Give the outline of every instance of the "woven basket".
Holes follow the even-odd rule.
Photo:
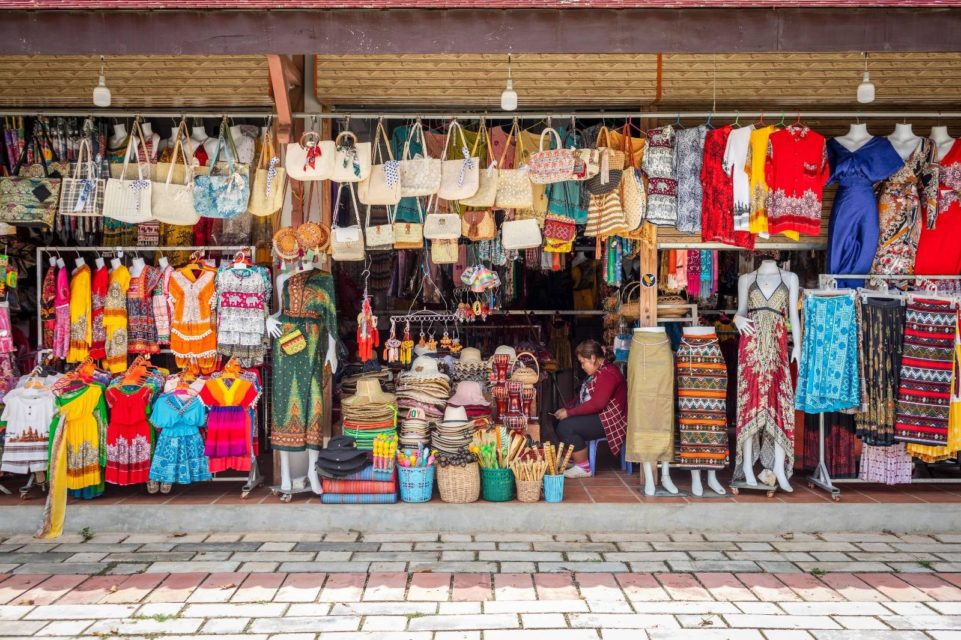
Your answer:
[[[462,466],[438,466],[436,474],[437,485],[441,500],[446,503],[460,504],[474,502],[479,499],[481,488],[479,466],[477,462]]]
[[[542,481],[520,480],[522,481],[517,481],[517,499],[521,502],[530,503],[539,502],[541,490],[542,485]]]
[[[513,499],[515,485],[513,472],[509,469],[495,469],[484,468],[480,469],[482,493],[484,500],[494,502],[505,502]]]

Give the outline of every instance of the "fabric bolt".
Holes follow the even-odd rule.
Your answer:
[[[914,273],[916,256],[923,223],[923,196],[929,182],[934,178],[928,159],[931,153],[932,143],[930,139],[924,138],[901,168],[881,184],[878,203],[879,217],[879,242],[870,273],[889,275],[910,275]]]
[[[957,314],[956,306],[950,302],[928,299],[916,299],[907,304],[895,429],[895,440],[923,445],[944,446],[947,442]]]
[[[605,432],[611,452],[618,455],[624,441],[627,422],[627,384],[618,366],[606,362],[599,370],[585,380],[581,387],[580,402],[567,407],[568,416],[575,417],[597,414]]]
[[[858,330],[854,297],[849,295],[833,296],[805,296],[803,306],[803,335],[796,396],[796,408],[807,413],[821,413],[859,408],[861,403],[861,385],[859,367]]]
[[[930,205],[925,210],[925,223],[920,233],[914,273],[922,275],[961,275],[961,244],[958,240],[961,235],[961,143],[957,139],[950,150],[938,163],[938,173],[939,179],[937,195],[933,197],[937,211],[932,213]],[[932,218],[936,213],[936,220]]]
[[[160,350],[156,323],[154,317],[152,298],[161,275],[160,271],[151,265],[144,265],[140,273],[135,276],[131,274],[126,294],[127,308],[127,352],[138,354],[157,354]]]
[[[674,363],[669,340],[664,334],[634,331],[628,362],[628,395],[631,399],[628,409],[625,451],[626,460],[639,463],[671,462],[674,452]]]
[[[126,370],[127,366],[128,342],[127,327],[128,323],[127,296],[130,280],[129,270],[121,264],[111,272],[106,296],[104,304],[104,329],[106,337],[104,368],[111,373],[118,373]]]
[[[898,444],[894,446],[875,446],[864,444],[860,458],[859,479],[868,482],[873,482],[889,485],[910,484],[912,480],[913,463],[911,457],[907,452],[904,444]]]
[[[107,483],[124,486],[148,482],[151,462],[151,430],[147,418],[150,406],[152,391],[149,386],[140,386],[131,391],[125,391],[119,384],[110,386],[106,392],[106,399],[110,409],[110,419],[107,429],[107,452],[104,478]]]
[[[702,202],[703,195],[701,178],[705,144],[708,129],[705,124],[696,127],[678,130],[676,134],[677,221],[676,229],[686,233],[697,233],[701,231]]]
[[[306,347],[295,354],[287,354],[281,347],[273,350],[274,379],[273,384],[271,441],[275,449],[297,451],[307,448],[320,449],[323,445],[323,391],[326,378],[325,363],[327,359],[328,337],[331,332],[336,333],[337,319],[333,279],[330,273],[317,270],[312,270],[291,275],[284,285],[281,294],[281,337],[299,330],[306,342]]]
[[[171,331],[171,351],[175,354],[177,366],[183,368],[195,363],[203,374],[207,374],[216,369],[219,361],[217,350],[217,318],[213,310],[216,291],[216,271],[206,267],[195,269],[189,266],[172,273],[169,283],[169,299],[172,312],[170,319]]]
[[[236,357],[243,368],[262,365],[266,352],[266,319],[271,297],[269,274],[262,267],[232,268],[219,270],[217,277],[217,351],[225,357]]]
[[[734,194],[733,179],[724,167],[724,157],[729,137],[733,129],[731,125],[724,126],[708,131],[705,137],[704,150],[700,179],[702,190],[701,240],[705,242],[718,242],[751,250],[754,248],[754,236],[746,231],[735,231],[733,218],[734,202]]]
[[[678,188],[674,155],[676,143],[674,128],[670,126],[653,129],[648,132],[648,143],[645,149],[641,168],[647,178],[648,192],[646,220],[652,224],[676,226],[678,221]]]
[[[168,302],[169,286],[169,281],[174,268],[168,264],[160,270],[161,274],[154,291],[152,300],[155,322],[157,327],[158,337],[158,341],[161,346],[165,346],[170,344],[170,320],[171,310]]]
[[[729,175],[733,182],[733,230],[738,231],[750,232],[751,192],[750,175],[747,169],[747,161],[750,147],[751,137],[755,128],[752,124],[747,126],[733,129],[728,137],[723,159],[724,171]]]
[[[50,427],[56,413],[55,396],[47,389],[29,389],[21,387],[10,391],[4,396],[4,407],[0,420],[6,424],[5,438],[0,465],[0,471],[18,474],[25,474],[48,470],[48,442]]]
[[[753,335],[741,334],[738,355],[739,369],[737,399],[737,442],[735,466],[733,472],[735,481],[744,480],[743,457],[745,443],[750,442],[755,463],[759,458],[764,468],[773,469],[775,445],[780,445],[786,452],[785,472],[789,477],[793,471],[794,449],[794,399],[788,357],[787,334],[787,313],[790,297],[788,288],[783,279],[769,297],[765,296],[756,281],[750,285],[748,296],[748,315],[754,321],[755,331]]]
[[[903,166],[903,162],[889,141],[882,137],[875,137],[852,153],[834,138],[827,142],[827,152],[831,170],[830,182],[838,184],[829,224],[827,268],[830,274],[869,274],[878,245],[879,233],[878,209],[873,186],[876,182],[886,179]],[[838,287],[856,287],[864,284],[862,279],[839,279]]]
[[[185,398],[175,392],[160,394],[153,407],[150,417],[151,424],[160,431],[150,468],[149,479],[157,482],[173,484],[188,484],[210,480],[212,476],[209,469],[209,461],[204,451],[205,445],[200,430],[205,427],[207,419],[207,411],[203,403],[195,396],[189,395]]]
[[[91,305],[92,341],[89,356],[100,361],[106,357],[106,334],[104,322],[105,305],[109,282],[109,272],[106,265],[97,269],[93,274],[91,292]]]
[[[65,359],[70,351],[70,291],[67,267],[61,267],[57,274],[55,301],[55,329],[53,353],[56,358]]]
[[[904,333],[904,307],[899,299],[868,298],[861,303],[861,377],[864,385],[863,411],[856,415],[857,435],[867,446],[884,447],[893,445],[902,350],[902,340]]]
[[[765,167],[770,137],[777,129],[773,126],[757,128],[751,132],[745,169],[749,173],[750,199],[749,230],[753,233],[768,238],[768,204],[769,188],[766,179]],[[793,235],[793,239],[797,240],[796,234],[792,232],[789,237]]]
[[[823,188],[830,175],[824,137],[803,125],[792,125],[770,135],[765,166],[766,183],[769,190],[767,201],[767,220],[768,232],[772,235],[780,233],[797,241],[800,234],[819,236],[821,228]]]
[[[727,367],[720,349],[717,335],[712,332],[704,335],[684,335],[676,355],[676,380],[678,400],[679,439],[676,466],[693,469],[725,469],[729,462],[726,397],[727,393]]]
[[[56,316],[57,274],[56,266],[50,266],[46,271],[40,291],[40,310],[42,333],[42,343],[44,349],[54,349],[54,340],[57,324]]]

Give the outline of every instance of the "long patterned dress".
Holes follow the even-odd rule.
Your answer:
[[[266,332],[265,322],[271,294],[271,287],[266,271],[260,267],[250,268],[230,268],[219,270],[217,277],[217,305],[218,317],[217,348],[220,354],[227,357],[236,357],[243,367],[259,366],[263,361],[266,348],[265,340]]]
[[[676,357],[676,363],[679,427],[679,448],[677,467],[693,469],[724,469],[729,463],[726,410],[727,382],[727,367],[715,332],[704,335],[683,335]]]
[[[138,354],[156,354],[160,351],[158,333],[154,315],[152,298],[161,275],[159,270],[149,265],[145,265],[139,275],[131,277],[127,292],[128,352]]]
[[[676,153],[677,201],[677,230],[689,233],[700,232],[702,212],[702,189],[701,176],[705,142],[708,131],[706,124],[697,127],[679,130],[676,135],[677,144]]]
[[[104,328],[106,336],[105,353],[105,369],[112,373],[124,372],[127,368],[127,292],[130,281],[129,270],[121,264],[111,272],[107,294],[104,304]]]
[[[92,341],[91,312],[91,272],[88,266],[84,265],[75,270],[70,283],[70,295],[69,316],[70,320],[69,337],[69,349],[66,360],[69,363],[77,363],[82,361],[88,356]]]
[[[336,332],[336,312],[333,280],[329,272],[312,270],[291,275],[282,291],[281,336],[273,350],[273,369],[274,373],[271,440],[275,449],[299,452],[307,448],[316,449],[322,448],[323,394],[329,332]],[[284,338],[298,331],[302,334],[307,346],[295,353],[288,354],[282,345]]]
[[[786,317],[789,303],[789,290],[783,279],[769,298],[765,297],[756,280],[749,287],[748,314],[755,321],[755,335],[741,334],[738,359],[740,367],[738,380],[737,437],[736,461],[733,476],[735,481],[744,480],[742,461],[744,444],[751,440],[754,463],[760,458],[763,468],[772,469],[774,462],[774,446],[779,443],[786,453],[785,473],[789,478],[793,470],[794,450],[794,393],[791,382],[788,358]]]
[[[70,349],[70,291],[67,267],[61,267],[57,274],[55,297],[55,329],[53,353],[56,358],[66,359]]]
[[[676,226],[678,221],[677,198],[677,184],[674,161],[674,153],[676,140],[673,127],[667,126],[649,131],[648,144],[642,162],[642,170],[648,178],[648,196],[646,220],[652,224]]]
[[[42,285],[40,296],[40,311],[42,323],[43,349],[54,349],[54,338],[56,330],[56,312],[57,270],[56,266],[50,266],[46,272]]]
[[[934,178],[927,160],[931,151],[932,140],[925,138],[900,169],[882,184],[878,204],[879,212],[880,238],[871,273],[889,275],[910,275],[914,273],[915,259],[922,226],[922,195],[928,182]]]
[[[105,345],[106,341],[106,335],[104,322],[105,302],[109,285],[109,273],[105,265],[97,269],[94,273],[92,281],[92,302],[91,306],[92,310],[91,318],[92,326],[92,343],[89,356],[100,361],[106,357]]]

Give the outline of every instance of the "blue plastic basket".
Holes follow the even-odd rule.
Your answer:
[[[403,502],[412,503],[419,503],[431,501],[434,483],[435,465],[424,467],[406,467],[398,466],[400,497]]]
[[[552,503],[558,503],[563,501],[564,491],[564,475],[544,475],[543,484],[544,482],[544,496],[545,502]]]

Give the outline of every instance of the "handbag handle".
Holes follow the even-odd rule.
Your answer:
[[[548,134],[552,135],[555,145],[554,149],[563,149],[562,142],[558,132],[554,128],[546,127],[540,135],[538,151],[543,153],[544,149],[544,136]]]
[[[298,143],[302,148],[306,149],[308,145],[311,146],[315,146],[319,144],[321,140],[320,134],[314,131],[305,131],[301,136]]]
[[[395,217],[392,205],[386,205],[388,224],[393,225],[395,221]],[[365,229],[370,227],[370,216],[372,205],[368,204],[366,206]]]
[[[123,183],[126,179],[126,172],[129,165],[131,154],[131,150],[135,152],[138,171],[138,180],[143,181],[143,168],[140,159],[139,151],[136,151],[136,141],[139,139],[145,158],[150,158],[143,136],[143,131],[138,122],[135,121],[128,139],[120,181]]]
[[[414,138],[415,135],[419,130],[420,134],[421,148],[423,153],[422,157],[424,160],[429,159],[429,155],[421,121],[418,119],[412,126],[404,146],[402,160],[410,160],[410,145]]]
[[[92,158],[92,151],[90,142],[87,137],[82,137],[79,144],[73,178],[79,180],[81,179],[81,167],[85,164],[87,165],[87,179],[92,179],[94,174]],[[83,161],[86,156],[86,163]]]
[[[538,379],[540,378],[540,374],[541,372],[539,363],[536,357],[532,352],[527,351],[523,351],[516,354],[514,361],[511,366],[509,374],[510,376],[516,371],[516,367],[522,356],[529,356],[534,364]],[[530,322],[529,317],[527,322]]]
[[[215,170],[222,147],[227,158],[228,170],[229,174],[235,174],[235,160],[237,157],[237,150],[225,118],[221,123],[217,146],[214,154],[209,164],[212,173]]]
[[[376,131],[374,135],[373,145],[372,164],[376,164],[377,159],[383,160],[384,155],[381,149],[381,140],[390,162],[395,161],[390,147],[390,143],[383,125],[383,118],[378,120]]]
[[[453,119],[448,128],[447,135],[445,139],[444,152],[445,160],[450,158],[448,157],[451,137],[455,129],[460,133],[462,149],[468,147],[463,128],[459,122],[455,119]],[[475,151],[476,149],[476,140],[475,142]]]
[[[510,131],[503,150],[501,156],[498,166],[504,166],[504,161],[511,142],[514,137],[516,131],[518,131],[517,138],[518,143],[523,149],[521,138],[518,129],[518,120],[515,118],[512,123]]]
[[[477,140],[475,142],[475,152],[481,138],[483,135],[486,145],[486,154],[488,162],[488,166],[498,167],[497,162],[493,155],[493,148],[489,130],[485,119],[481,117]]]
[[[260,169],[269,169],[269,164],[271,159],[276,156],[276,150],[273,144],[272,135],[269,128],[265,126],[264,130],[261,151],[258,159],[257,168]]]
[[[339,183],[337,194],[332,210],[336,211],[339,209],[341,193],[345,184],[348,186],[351,196],[355,218],[358,228],[361,224],[355,193],[353,187],[353,183]]]
[[[17,163],[12,174],[14,176],[19,176],[20,171],[26,162],[28,150],[32,147],[34,150],[34,155],[39,158],[44,171],[44,175],[49,178],[49,171],[44,153],[35,130],[38,125],[36,125],[29,130],[23,149],[22,149]]]
[[[188,140],[189,147],[189,139],[186,127],[186,123],[182,121],[175,133],[175,143],[166,180],[167,187],[171,184],[174,169],[177,159],[178,149],[185,168],[185,178],[184,187],[192,183],[193,166],[191,161],[188,161],[188,156],[183,144],[184,140]],[[189,157],[193,157],[192,149]]]
[[[602,126],[599,130],[595,142],[595,148],[602,148],[601,139],[602,135],[603,135],[605,143],[603,146],[606,147],[610,147],[610,143],[609,130],[606,126]]]

